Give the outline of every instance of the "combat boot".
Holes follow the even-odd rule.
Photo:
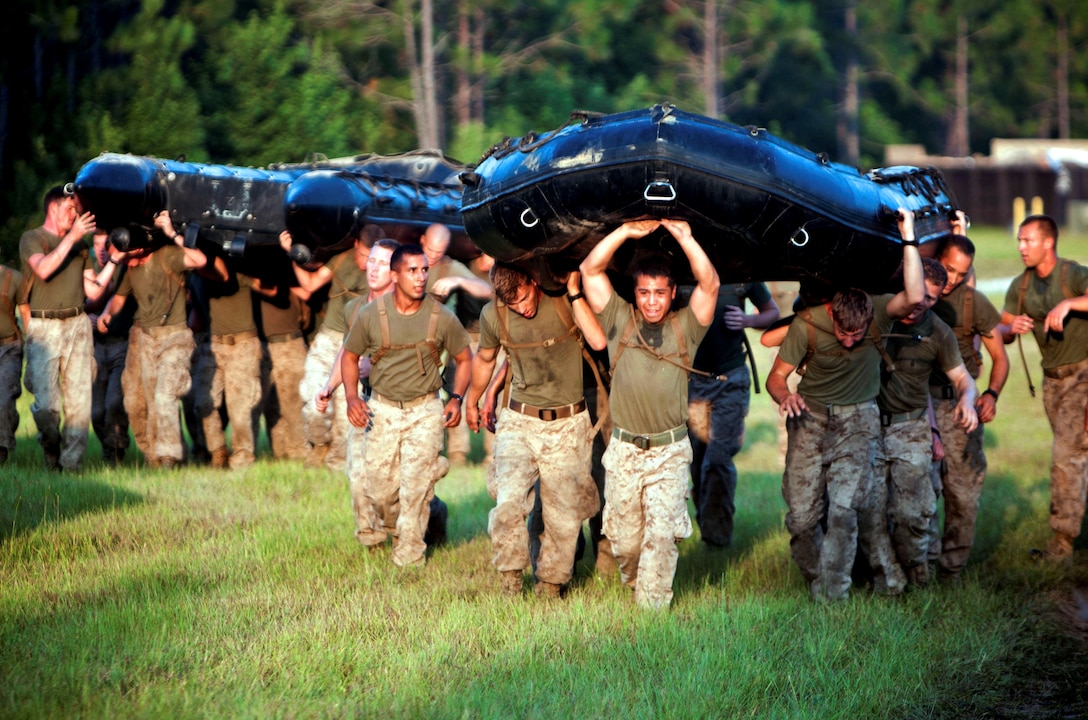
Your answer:
[[[521,595],[522,589],[522,570],[508,570],[501,573],[501,590],[503,595],[509,597],[517,597]]]
[[[329,448],[329,444],[319,444],[312,447],[306,457],[304,466],[308,468],[321,468],[324,464]]]
[[[534,587],[534,594],[539,598],[548,599],[559,599],[561,595],[561,587],[560,585],[544,581],[537,581]]]
[[[930,583],[930,573],[928,564],[924,562],[907,568],[907,576],[910,586],[918,588],[924,588]]]
[[[223,469],[228,468],[229,462],[229,450],[225,447],[221,447],[211,452],[210,468]]]

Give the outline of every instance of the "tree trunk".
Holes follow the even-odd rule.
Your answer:
[[[858,166],[860,159],[859,121],[859,88],[858,83],[859,71],[857,57],[857,31],[856,0],[848,0],[844,12],[844,27],[848,44],[843,79],[842,93],[837,122],[837,134],[839,149],[839,161],[849,165]]]
[[[486,14],[481,4],[477,3],[475,14],[474,32],[472,40],[472,61],[471,65],[474,74],[472,106],[472,119],[480,124],[484,124],[485,102],[485,96],[487,77],[483,71],[484,63],[484,43],[486,27]]]
[[[472,83],[470,64],[472,60],[471,47],[472,41],[469,14],[469,5],[468,0],[459,0],[457,10],[457,45],[460,61],[455,64],[454,72],[456,89],[454,115],[459,125],[466,125],[471,121]]]
[[[421,147],[442,148],[443,123],[439,110],[440,104],[437,97],[436,66],[434,35],[434,13],[433,0],[422,0],[421,15],[421,71],[424,111],[427,118],[427,134],[421,138]]]
[[[954,69],[954,98],[952,115],[947,134],[946,154],[956,157],[964,157],[970,154],[969,142],[968,87],[968,25],[966,17],[961,15],[957,19],[957,36]]]
[[[704,21],[703,74],[703,84],[705,103],[705,115],[716,118],[720,116],[719,69],[720,65],[719,48],[719,28],[717,0],[705,0]]]
[[[1058,136],[1061,140],[1071,138],[1070,117],[1069,69],[1070,58],[1068,16],[1063,12],[1059,12],[1057,18],[1057,47],[1056,90]]]

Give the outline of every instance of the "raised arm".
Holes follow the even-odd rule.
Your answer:
[[[914,229],[914,216],[912,211],[900,208],[898,214],[898,226],[903,242],[903,273],[904,289],[895,295],[887,304],[887,313],[893,319],[901,319],[910,314],[925,297],[925,288],[923,270]]]
[[[310,295],[323,287],[331,281],[332,273],[327,266],[323,266],[313,271],[305,270],[292,260],[291,264],[300,288],[307,295],[303,298],[301,293],[295,292],[304,300],[308,300]],[[290,233],[284,229],[279,236],[280,246],[285,252],[289,252],[293,242]]]
[[[57,246],[48,253],[37,253],[30,256],[27,262],[31,270],[43,281],[48,281],[60,268],[68,257],[76,243],[80,242],[88,233],[93,233],[96,229],[95,216],[89,212],[85,212],[77,217],[72,226]]]
[[[594,350],[603,350],[607,345],[607,339],[598,319],[594,312],[590,309],[589,304],[582,292],[579,272],[573,270],[567,277],[567,297],[571,304],[573,319],[582,333],[585,343]]]
[[[675,238],[688,259],[696,285],[689,300],[689,306],[702,326],[708,326],[713,321],[720,282],[716,270],[700,244],[693,237],[689,223],[681,220],[665,219],[660,222]]]
[[[583,260],[580,266],[582,287],[591,310],[595,313],[602,312],[613,292],[613,288],[606,271],[611,260],[617,250],[629,239],[644,237],[658,228],[662,224],[657,220],[630,221],[618,227],[599,241]]]

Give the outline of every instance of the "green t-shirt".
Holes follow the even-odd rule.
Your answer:
[[[182,248],[172,244],[158,249],[144,263],[128,268],[117,291],[118,295],[135,297],[138,304],[134,324],[143,328],[181,324],[186,322],[184,281],[185,275],[185,255]]]
[[[450,298],[446,297],[439,297],[433,294],[433,288],[435,283],[440,279],[448,277],[456,277],[472,279],[477,277],[464,264],[447,256],[445,256],[433,267],[429,268],[427,282],[425,288],[428,293],[435,297],[441,302],[445,303]]]
[[[29,258],[36,254],[48,254],[62,242],[61,238],[40,227],[23,233],[19,245],[23,276],[28,278],[33,277],[30,293],[29,303],[31,310],[62,310],[82,306],[85,299],[83,280],[83,271],[92,267],[91,255],[88,245],[84,241],[76,242],[58,270],[47,281],[35,275],[29,264]]]
[[[429,347],[425,342],[436,300],[426,295],[417,311],[410,315],[402,315],[395,309],[391,292],[377,301],[366,304],[344,339],[344,348],[363,357],[372,356],[383,346],[379,307],[384,305],[389,327],[389,346],[412,345],[406,348],[391,349],[372,366],[369,382],[377,393],[394,400],[409,400],[424,394],[437,391],[442,385],[441,368],[436,364]],[[445,349],[453,357],[469,346],[470,337],[450,310],[438,304],[438,321],[435,333],[435,345],[439,355]]]
[[[354,250],[348,250],[332,258],[326,265],[332,273],[331,284],[323,327],[329,330],[344,333],[348,330],[345,320],[344,307],[352,298],[368,296],[369,290],[366,269],[360,270],[354,262]]]
[[[638,343],[638,334],[633,332],[622,354],[617,354],[629,321],[635,313],[635,308],[613,292],[604,309],[598,316],[607,338],[609,355],[616,363],[609,396],[610,409],[615,423],[620,428],[639,434],[656,434],[684,425],[688,415],[688,372],[672,363],[658,358],[645,349],[631,344]],[[699,323],[688,306],[677,312],[670,313],[663,322],[656,325],[644,325],[640,314],[636,325],[647,344],[660,354],[670,356],[675,362],[685,362],[675,355],[679,349],[671,317],[677,316],[686,346],[689,365],[708,329]]]
[[[1088,286],[1088,268],[1072,261],[1059,259],[1058,264],[1046,278],[1039,278],[1033,270],[1029,270],[1030,278],[1025,291],[1022,310],[1019,305],[1020,287],[1024,273],[1016,277],[1010,285],[1006,295],[1004,310],[1014,315],[1026,314],[1034,320],[1034,334],[1042,355],[1042,367],[1048,369],[1079,362],[1088,357],[1088,314],[1070,313],[1065,319],[1063,333],[1045,333],[1044,324],[1047,313],[1065,297],[1062,285],[1062,264],[1069,263],[1065,272],[1065,284],[1074,296],[1084,294]]]
[[[0,339],[8,338],[16,334],[18,327],[16,323],[16,309],[23,276],[18,271],[0,264]]]
[[[889,372],[885,363],[881,362],[881,385],[877,403],[883,412],[893,414],[908,412],[926,407],[929,401],[929,382],[931,374],[936,370],[943,374],[960,365],[962,360],[954,334],[947,324],[930,311],[918,322],[913,325],[896,322],[892,327],[886,340],[885,351],[894,363],[894,372]]]
[[[251,277],[231,270],[225,283],[201,278],[208,301],[208,311],[211,335],[227,335],[256,330],[256,325],[253,313],[252,295],[250,290],[254,285]]]
[[[876,398],[880,387],[880,355],[867,328],[865,338],[851,349],[844,348],[835,336],[826,304],[809,308],[815,332],[815,351],[809,360],[798,388],[800,395],[828,405],[855,404]],[[795,366],[800,365],[808,353],[808,322],[799,314],[792,322],[781,346],[779,356],[785,362]],[[892,323],[887,313],[887,305],[894,295],[872,296],[877,331],[882,334],[887,332]]]
[[[552,341],[548,346],[520,347],[507,352],[511,370],[511,399],[538,407],[555,407],[575,403],[583,399],[582,357],[581,346],[555,308],[557,301],[566,304],[568,315],[571,311],[568,299],[541,296],[535,316],[530,320],[507,308],[503,312],[508,330],[507,343],[519,344]],[[499,346],[503,336],[500,325],[498,308],[492,301],[483,306],[480,316],[480,349],[491,349]]]
[[[940,298],[933,308],[933,312],[951,328],[957,340],[961,356],[971,377],[978,378],[981,370],[981,359],[973,344],[975,336],[988,336],[1000,321],[1000,314],[986,296],[963,283],[946,296]],[[934,373],[931,379],[931,385],[938,386],[949,384],[946,376],[941,373]],[[964,328],[966,318],[965,304],[969,297],[971,301],[970,328]]]

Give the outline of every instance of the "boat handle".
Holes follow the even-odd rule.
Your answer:
[[[676,191],[669,181],[655,181],[648,184],[644,192],[644,199],[648,202],[670,202],[676,199]],[[662,189],[667,189],[668,194],[658,194]]]
[[[806,228],[800,227],[790,238],[790,242],[797,247],[803,247],[807,245],[810,238]],[[797,239],[803,236],[802,240]]]
[[[538,224],[539,220],[530,208],[526,208],[521,214],[520,219],[524,227],[529,228],[533,227]],[[531,219],[530,221],[527,217]]]

